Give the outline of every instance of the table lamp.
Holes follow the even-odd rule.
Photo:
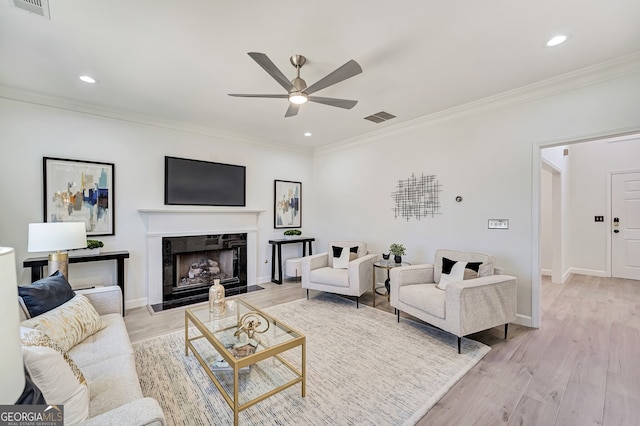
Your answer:
[[[14,405],[20,397],[25,387],[25,377],[21,342],[19,330],[20,322],[18,307],[18,298],[15,253],[13,248],[0,247],[0,341],[2,345],[2,351],[0,351],[0,376],[2,380],[0,384],[0,405]]]
[[[65,250],[80,248],[85,248],[87,245],[85,224],[82,222],[49,222],[47,223],[33,223],[29,224],[28,246],[28,252],[42,252],[55,250],[55,253],[50,253],[48,259],[48,266],[49,276],[58,269],[68,280],[68,254]]]

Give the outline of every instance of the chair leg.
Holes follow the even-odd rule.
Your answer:
[[[504,339],[507,340],[508,329],[508,325],[510,324],[506,323],[505,326]]]
[[[397,315],[397,321],[399,324],[400,320],[400,310],[398,309],[396,309]]]
[[[461,354],[461,337],[457,337],[458,353],[459,354]]]
[[[309,289],[306,289],[306,297],[308,301],[309,299]]]
[[[359,297],[357,296],[355,297],[356,301],[356,307],[358,310],[359,306]]]

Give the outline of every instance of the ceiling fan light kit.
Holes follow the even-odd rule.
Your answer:
[[[301,92],[294,92],[290,94],[289,95],[289,102],[299,105],[306,103],[308,101],[308,97],[305,93]]]
[[[287,91],[287,94],[278,95],[276,94],[229,94],[229,96],[236,97],[279,98],[287,99],[291,103],[285,114],[285,118],[297,115],[299,110],[299,106],[309,101],[346,109],[352,109],[358,102],[353,100],[311,96],[310,95],[320,90],[343,81],[356,75],[362,73],[362,69],[356,61],[351,60],[310,86],[300,77],[300,70],[306,62],[306,57],[299,55],[290,56],[290,63],[296,68],[297,74],[295,78],[290,81],[287,78],[268,57],[266,54],[257,52],[249,52],[248,55],[253,59],[275,80]]]

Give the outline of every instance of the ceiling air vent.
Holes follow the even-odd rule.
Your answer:
[[[31,13],[50,19],[49,3],[48,0],[11,0],[11,4],[17,8],[22,9]]]
[[[382,111],[379,112],[363,118],[367,120],[371,121],[375,123],[379,123],[395,118],[396,116],[386,112]]]

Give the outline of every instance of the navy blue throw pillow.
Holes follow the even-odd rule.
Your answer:
[[[48,277],[44,278],[26,286],[18,286],[18,293],[22,298],[31,316],[34,317],[53,309],[63,304],[73,298],[75,294],[73,290],[63,274],[58,271]]]

